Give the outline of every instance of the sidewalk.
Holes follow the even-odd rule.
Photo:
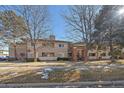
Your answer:
[[[114,87],[119,86],[124,87],[124,80],[120,80],[122,81],[94,81],[82,82],[78,82],[64,83],[32,83],[18,84],[0,84],[0,87],[3,88],[26,88],[41,87],[46,87],[51,88],[52,87],[53,88],[58,87],[62,88],[60,87],[70,87],[68,86],[72,87],[70,86],[75,87],[73,86],[78,87],[97,87],[95,86],[101,87],[99,86],[103,87],[101,86],[106,86],[110,87],[113,86],[111,87],[116,86]]]

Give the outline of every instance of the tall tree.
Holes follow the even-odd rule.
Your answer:
[[[89,6],[86,5],[82,6],[70,6],[69,9],[68,13],[64,14],[63,15],[64,18],[66,23],[67,23],[69,29],[68,34],[69,32],[69,37],[75,41],[76,40],[81,41],[79,42],[84,42],[86,45],[85,58],[85,62],[86,62],[88,58],[87,57],[88,51],[91,45],[92,41],[92,40],[91,36],[94,31],[94,20],[98,11],[99,6]]]
[[[118,9],[122,6],[103,6],[101,10],[97,16],[95,22],[95,27],[97,30],[98,32],[99,30],[99,35],[102,34],[102,37],[101,35],[104,44],[105,42],[107,47],[108,45],[110,49],[111,61],[113,62],[115,61],[114,56],[114,50],[113,46],[119,42],[120,42],[121,39],[118,39],[122,37],[121,34],[124,34],[124,32],[120,22],[119,17],[117,14]]]
[[[18,6],[13,8],[24,18],[27,28],[28,32],[27,31],[27,36],[29,39],[33,47],[34,53],[33,52],[34,56],[34,62],[38,61],[37,60],[37,43],[38,39],[40,39],[46,37],[49,33],[50,29],[49,20],[50,22],[49,18],[48,7],[46,6],[42,6],[38,5],[38,6],[27,5],[25,6]]]
[[[16,43],[20,41],[21,41],[21,39],[26,33],[27,29],[25,24],[23,18],[17,15],[16,14],[14,11],[9,11],[5,10],[7,11],[1,11],[0,14],[0,36],[3,41],[8,44],[8,45],[13,44],[14,48],[14,50],[15,58],[17,59],[16,47]]]
[[[94,46],[96,49],[96,55],[98,60],[100,56],[99,55],[99,49],[100,51],[103,47],[104,46],[105,47],[104,43],[103,45],[102,33],[100,31],[96,30],[92,33],[92,41],[93,39],[92,46]]]

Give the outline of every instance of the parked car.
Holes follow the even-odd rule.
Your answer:
[[[5,57],[0,57],[0,61],[4,61],[8,59]]]

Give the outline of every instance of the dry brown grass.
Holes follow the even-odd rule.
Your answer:
[[[38,71],[41,71],[42,67],[47,66],[66,66],[66,63],[49,63],[45,63],[35,62],[33,63],[0,63],[0,83],[31,83],[54,82],[71,82],[84,81],[88,81],[105,80],[124,80],[124,69],[122,66],[121,68],[115,67],[115,68],[113,67],[108,69],[98,68],[91,68],[88,70],[79,70],[72,68],[74,69],[64,70],[66,69],[56,70],[49,73],[49,79],[47,80],[42,79],[42,74],[37,74]],[[102,64],[103,66],[104,61],[103,63],[95,62],[97,63],[93,62],[88,64],[90,66],[94,65],[93,66],[95,67],[98,63],[99,65]],[[120,64],[119,62],[123,62],[123,60],[121,60],[117,62]]]

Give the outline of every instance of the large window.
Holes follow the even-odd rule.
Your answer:
[[[43,52],[42,55],[42,57],[47,57],[47,53]]]
[[[54,48],[54,43],[52,42],[46,42],[42,43],[42,46],[45,47],[50,47]]]
[[[54,53],[49,53],[50,58],[51,57],[54,57],[55,56]]]

